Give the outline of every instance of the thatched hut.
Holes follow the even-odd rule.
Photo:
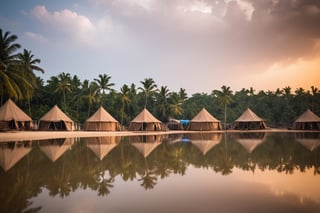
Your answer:
[[[300,116],[296,119],[293,125],[293,129],[300,130],[320,130],[320,117],[319,117],[315,114],[309,109],[308,109]]]
[[[39,130],[62,130],[72,131],[73,129],[74,122],[63,112],[61,110],[56,104],[53,108],[42,117],[40,118],[39,123]]]
[[[128,130],[133,131],[161,131],[166,130],[165,127],[165,125],[162,125],[161,121],[160,121],[153,116],[145,107],[130,123]]]
[[[8,100],[5,104],[0,107],[0,130],[27,130],[32,129],[33,125],[32,123],[32,119],[25,113],[10,99],[8,99]]]
[[[118,121],[112,116],[101,106],[91,117],[87,119],[86,124],[85,122],[84,130],[93,131],[115,131],[120,130],[120,125]]]
[[[221,128],[221,122],[214,117],[204,108],[202,108],[202,109],[190,122],[188,130],[201,131],[205,131],[220,130]]]
[[[238,130],[251,130],[266,129],[267,127],[266,123],[263,119],[258,116],[249,108],[234,122],[234,123],[232,128]]]

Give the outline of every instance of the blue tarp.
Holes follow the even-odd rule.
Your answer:
[[[185,126],[186,124],[187,126],[190,122],[190,120],[180,120],[180,123]]]

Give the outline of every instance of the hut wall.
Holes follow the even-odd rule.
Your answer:
[[[71,122],[63,121],[53,122],[55,121],[40,121],[39,124],[39,130],[41,130],[48,131],[46,130],[53,131],[71,131],[72,129],[72,124]]]
[[[33,126],[31,121],[18,121],[12,120],[10,121],[0,121],[0,129],[1,131],[12,130],[31,130]]]
[[[219,130],[220,128],[220,123],[218,122],[190,122],[190,124],[189,129],[195,131],[204,131]]]
[[[297,130],[320,130],[320,122],[296,122],[295,121],[294,126],[293,128]]]
[[[247,121],[249,122],[236,122],[233,128],[233,129],[240,130],[252,130],[265,129],[266,127],[266,126],[265,122],[261,121],[256,122],[258,121],[251,122]]]
[[[133,131],[159,131],[163,130],[161,128],[161,124],[159,123],[135,123],[131,122],[129,126],[128,130]]]
[[[113,122],[87,122],[85,128],[85,130],[92,131],[116,131],[118,130],[118,126],[117,123]]]

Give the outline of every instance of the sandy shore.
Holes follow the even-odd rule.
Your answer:
[[[151,131],[153,132],[144,132],[116,131],[112,132],[94,131],[11,131],[9,132],[0,132],[0,142],[18,141],[31,140],[38,140],[58,138],[71,138],[90,137],[113,136],[122,136],[145,135],[168,134],[179,134],[194,133],[198,133],[201,131],[175,131],[157,132]],[[306,132],[304,131],[299,131],[284,129],[267,129],[265,130],[259,130],[241,131],[237,130],[215,131],[208,131],[210,132],[223,133],[246,132]]]

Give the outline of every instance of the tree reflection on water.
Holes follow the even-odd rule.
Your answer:
[[[0,162],[2,169],[0,173],[0,180],[1,188],[0,197],[1,203],[0,212],[38,212],[42,207],[30,208],[32,204],[29,199],[38,195],[44,189],[48,190],[50,196],[68,197],[70,193],[80,189],[90,189],[96,191],[97,196],[108,196],[115,187],[115,179],[120,178],[124,181],[132,181],[137,180],[144,189],[152,189],[156,186],[159,179],[169,178],[173,174],[185,175],[189,166],[211,170],[222,175],[228,175],[232,173],[234,168],[254,172],[258,169],[262,171],[271,170],[286,174],[292,174],[296,171],[304,172],[312,169],[315,176],[320,174],[319,160],[320,156],[320,133],[302,134],[288,134],[284,133],[270,134],[236,134],[204,133],[193,140],[212,142],[214,140],[214,145],[204,151],[193,143],[191,135],[166,135],[137,138],[123,137],[119,139],[103,139],[111,143],[115,143],[105,156],[100,156],[89,148],[88,144],[92,144],[92,138],[85,138],[69,140],[49,140],[43,141],[4,143],[0,145]],[[23,147],[32,148],[28,153],[16,158],[14,165],[9,165],[8,159],[13,159],[17,149]],[[138,142],[146,147],[158,143],[146,156],[133,145]],[[48,160],[48,153],[44,155],[43,146],[55,151],[52,160]],[[95,147],[99,144],[104,147],[104,143],[94,143]],[[62,147],[67,141],[68,149]],[[190,141],[184,140],[190,137]]]

